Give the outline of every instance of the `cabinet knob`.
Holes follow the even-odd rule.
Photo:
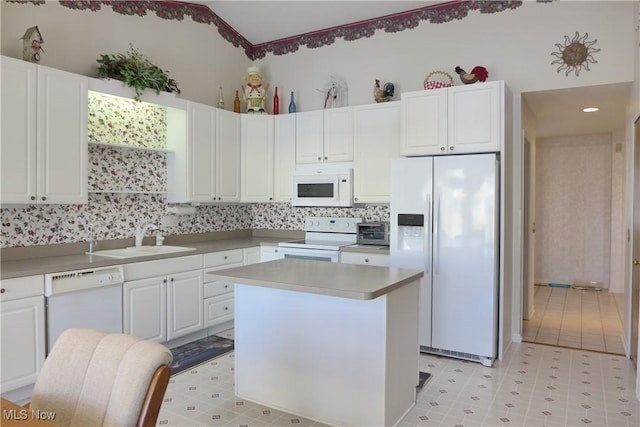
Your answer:
[[[365,260],[365,264],[366,263],[370,262],[368,261],[370,260],[365,258],[364,262]]]
[[[163,283],[165,283],[166,285],[167,281],[167,280],[166,277],[163,281]]]
[[[226,307],[223,309],[228,310],[228,307],[224,306]]]
[[[325,155],[324,160],[328,160],[328,157],[326,156]]]
[[[229,256],[224,256],[225,261],[228,257]]]
[[[275,249],[274,252],[277,253],[278,253],[278,249]]]
[[[357,196],[355,199],[354,197],[354,201],[358,201],[358,200]]]
[[[225,284],[224,287],[226,290],[228,287],[228,285]]]
[[[271,197],[269,197],[269,201],[272,201],[274,199]]]
[[[43,201],[47,200],[46,199],[46,196],[42,196],[41,199]]]
[[[221,200],[221,197],[218,197],[218,200]]]
[[[320,157],[318,157],[318,160],[322,160],[322,158]]]
[[[3,288],[0,288],[0,294],[4,293],[7,291]]]
[[[454,149],[453,145],[452,147],[451,145],[449,148],[450,151],[453,151]]]
[[[173,277],[169,280],[173,283],[174,282],[174,278]]]
[[[37,198],[35,196],[31,196],[30,198],[31,200],[35,200]]]
[[[441,151],[445,151],[445,147],[441,147]]]

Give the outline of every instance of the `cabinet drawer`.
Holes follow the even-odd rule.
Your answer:
[[[0,283],[0,301],[8,301],[27,297],[38,296],[44,296],[44,276],[39,275],[37,276],[32,276],[9,279],[1,280]]]
[[[238,262],[240,263],[233,263],[209,268],[204,270],[204,283],[208,283],[212,282],[219,281],[219,280],[214,279],[208,274],[207,273],[229,268],[240,267],[244,265],[242,262]]]
[[[204,288],[204,298],[208,298],[229,293],[233,296],[234,287],[232,283],[225,281],[214,281],[209,283],[205,283]]]
[[[342,252],[341,255],[341,263],[346,263],[366,265],[383,266],[389,266],[389,255],[385,254],[356,253],[352,252]]]
[[[128,281],[173,274],[201,269],[203,265],[203,259],[202,255],[192,255],[188,256],[184,256],[151,261],[124,264],[124,273],[125,281]]]
[[[214,267],[236,263],[243,263],[243,249],[234,249],[236,250],[231,250],[209,253],[204,255],[204,268]]]
[[[209,327],[233,319],[234,309],[234,298],[225,295],[206,299],[204,301],[205,327]]]

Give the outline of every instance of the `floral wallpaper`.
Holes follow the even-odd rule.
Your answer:
[[[41,205],[5,208],[1,209],[2,223],[0,248],[82,242],[92,239],[105,240],[123,239],[133,237],[136,226],[145,223],[159,224],[163,235],[187,234],[250,229],[287,230],[303,230],[304,218],[308,216],[330,216],[357,217],[374,220],[389,220],[389,205],[376,205],[354,208],[298,208],[286,203],[211,205],[197,206],[195,215],[177,215],[177,226],[161,226],[168,204],[164,195],[137,193],[129,194],[97,193],[89,195],[89,203],[85,205]]]
[[[121,145],[129,145],[143,148],[163,150],[167,148],[167,112],[165,107],[147,103],[104,95],[94,92],[89,92],[88,101],[88,141]]]

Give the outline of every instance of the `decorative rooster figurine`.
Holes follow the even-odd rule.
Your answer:
[[[460,77],[461,81],[465,84],[470,84],[474,83],[478,81],[484,82],[488,77],[488,73],[487,69],[481,66],[477,66],[472,69],[471,73],[468,73],[463,69],[459,66],[455,66],[455,71]]]
[[[377,103],[389,101],[393,97],[395,88],[393,83],[388,82],[384,84],[385,85],[381,89],[380,80],[376,79],[374,86],[374,98]]]

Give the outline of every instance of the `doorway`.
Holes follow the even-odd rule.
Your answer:
[[[561,346],[624,354],[623,336],[629,336],[624,332],[625,305],[630,295],[585,289],[574,289],[577,279],[583,279],[578,285],[590,285],[592,281],[609,283],[609,265],[599,265],[590,273],[588,268],[592,254],[587,252],[571,258],[570,254],[590,243],[580,237],[587,233],[578,227],[568,232],[575,237],[560,237],[563,230],[584,222],[582,227],[591,225],[595,220],[584,217],[590,208],[582,208],[571,214],[549,198],[538,205],[536,197],[541,191],[555,192],[561,203],[571,198],[572,190],[566,185],[573,178],[570,171],[563,177],[562,170],[581,165],[589,170],[592,166],[582,160],[601,156],[593,153],[581,158],[578,150],[572,160],[574,140],[599,133],[612,135],[615,130],[624,129],[624,110],[618,110],[618,122],[609,128],[581,127],[580,117],[566,117],[564,111],[573,112],[570,99],[590,99],[589,95],[603,93],[602,88],[579,88],[522,94],[523,114],[522,164],[523,182],[522,245],[523,249],[521,274],[524,285],[521,292],[522,340]],[[623,221],[614,223],[610,218],[600,215],[592,226],[612,239],[605,241],[606,254],[599,257],[609,262],[608,246],[619,245],[624,253],[624,244],[613,240],[613,233],[603,229],[608,227],[620,234],[624,233],[624,206],[615,215],[622,215]],[[570,268],[566,275],[550,274],[548,262],[566,257],[565,265],[575,267],[575,263],[583,263],[580,275]],[[592,199],[592,176],[586,175],[582,184],[582,193],[574,203]],[[548,141],[566,143],[550,157],[538,148]],[[618,93],[625,100],[620,90],[627,86],[612,87],[607,85],[608,96]],[[568,225],[554,229],[559,224],[550,224],[548,219],[561,220],[564,215]],[[612,155],[616,140],[609,142],[606,154]],[[607,276],[591,277],[604,269]],[[624,287],[623,277],[617,285],[621,291]],[[554,237],[559,237],[553,246],[548,246]],[[558,171],[555,181],[547,182]],[[598,120],[588,120],[593,127]],[[541,162],[552,170],[539,166]],[[528,113],[534,118],[524,117]],[[602,210],[606,200],[598,209]],[[557,161],[564,156],[565,161]]]

